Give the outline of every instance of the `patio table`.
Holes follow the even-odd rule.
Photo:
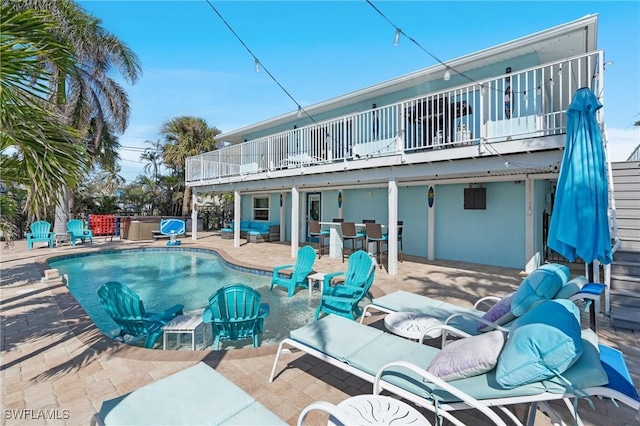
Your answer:
[[[174,318],[162,328],[164,332],[163,339],[163,350],[166,350],[169,334],[177,334],[177,342],[180,343],[180,334],[191,334],[192,350],[196,348],[195,335],[196,329],[203,323],[201,314],[196,316],[179,315]],[[204,327],[202,331],[203,341],[203,346],[205,343],[205,331]]]

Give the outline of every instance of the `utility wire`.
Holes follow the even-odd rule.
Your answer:
[[[416,40],[405,32],[393,22],[378,8],[369,0],[365,0],[373,9],[395,29],[397,34],[401,34],[413,43],[420,49],[440,64],[444,66],[447,71],[453,72],[473,83],[479,84],[481,88],[485,88],[488,86],[482,83],[460,71],[448,65],[425,48]],[[530,89],[533,90],[541,90],[546,84],[553,84],[553,79],[552,77],[547,80],[542,82],[536,88]],[[525,95],[531,90],[527,89],[522,92],[511,90],[510,94],[523,94]],[[502,92],[502,89],[494,88],[490,84],[488,88],[497,92]],[[561,65],[558,72],[562,71],[562,67]]]
[[[276,79],[262,62],[256,56],[242,39],[224,18],[211,2],[210,0],[206,0],[209,5],[212,9],[219,17],[227,27],[243,46],[254,59],[256,65],[261,65],[264,70],[267,74],[297,106],[299,112],[303,112],[314,124],[318,124],[297,101],[285,87]]]

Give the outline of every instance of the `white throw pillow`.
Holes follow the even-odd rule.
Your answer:
[[[432,361],[426,370],[445,381],[451,381],[482,374],[491,370],[496,366],[498,358],[504,345],[505,339],[503,332],[496,330],[479,335],[465,338],[452,342],[445,346]]]

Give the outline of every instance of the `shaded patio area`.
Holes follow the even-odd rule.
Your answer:
[[[272,384],[267,382],[277,346],[219,351],[173,351],[149,350],[117,343],[103,336],[63,285],[56,281],[41,282],[45,259],[56,255],[89,250],[164,246],[165,242],[104,241],[95,237],[93,247],[81,244],[71,247],[26,249],[25,240],[1,251],[0,304],[2,323],[2,364],[0,370],[4,424],[87,424],[104,400],[112,399],[195,364],[203,360],[289,424],[295,424],[301,410],[313,401],[324,400],[336,404],[350,396],[372,392],[371,384],[309,356],[294,353],[281,356],[280,371],[286,360],[289,364]],[[405,256],[404,262],[399,264],[397,277],[388,276],[383,268],[377,270],[372,292],[377,297],[400,289],[458,304],[470,304],[478,298],[490,294],[502,295],[514,290],[523,277],[518,270],[444,261],[429,262]],[[271,270],[275,265],[291,263],[289,244],[276,243],[246,244],[233,249],[233,242],[212,234],[199,234],[198,242],[182,239],[182,247],[214,248],[231,263]],[[636,384],[640,383],[640,339],[637,332],[613,329],[608,318],[599,315],[598,331],[601,341],[623,351]],[[579,404],[581,416],[587,425],[637,425],[636,413],[624,406],[617,407],[609,401],[594,400],[595,412],[582,400]],[[314,265],[319,273],[347,270],[341,260],[323,256]],[[307,418],[308,424],[326,424],[326,416],[315,413]],[[468,424],[480,424],[469,411],[458,416]],[[383,316],[375,314],[365,321],[379,327]],[[539,412],[535,425],[549,425],[549,419]],[[569,415],[562,404],[554,403],[560,414]],[[516,407],[516,412],[523,419],[526,407]],[[307,291],[300,291],[293,297],[307,297]],[[582,327],[589,326],[585,312]]]

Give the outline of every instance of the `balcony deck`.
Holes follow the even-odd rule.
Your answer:
[[[563,147],[566,122],[565,112],[576,89],[587,86],[596,89],[601,86],[602,52],[594,52],[488,79],[474,81],[470,84],[350,114],[277,133],[188,158],[186,164],[186,180],[188,185],[196,187],[224,183],[301,175],[301,168],[305,175],[349,170],[464,160],[485,157],[545,151]]]

